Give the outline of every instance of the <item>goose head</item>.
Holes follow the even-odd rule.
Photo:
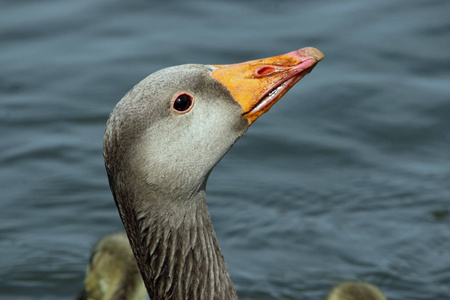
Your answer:
[[[231,65],[205,65],[191,64],[172,67],[161,70],[147,77],[130,90],[116,106],[108,119],[104,139],[104,158],[111,189],[147,287],[152,299],[167,298],[169,294],[186,299],[189,292],[193,299],[200,299],[189,286],[192,282],[203,281],[207,291],[208,295],[219,295],[218,289],[236,295],[214,234],[206,205],[205,190],[207,179],[212,169],[255,120],[270,109],[291,87],[308,73],[324,56],[318,49],[304,48],[283,55]],[[180,274],[186,268],[201,277],[182,284]],[[189,264],[190,259],[196,261],[194,266]],[[218,299],[226,299],[223,295]],[[204,262],[200,256],[205,256]]]

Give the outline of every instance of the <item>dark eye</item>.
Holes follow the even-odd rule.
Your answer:
[[[181,113],[185,113],[189,111],[192,107],[194,102],[194,97],[187,93],[182,93],[177,96],[173,102],[172,106],[175,111]]]

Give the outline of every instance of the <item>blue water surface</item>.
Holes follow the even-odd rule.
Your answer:
[[[85,268],[93,245],[102,235],[122,228],[108,185],[102,159],[102,137],[107,116],[119,99],[135,84],[152,72],[165,67],[187,63],[220,64],[233,63],[281,54],[307,46],[320,48],[327,57],[318,66],[265,115],[258,120],[213,171],[208,184],[208,200],[213,221],[225,257],[240,297],[244,299],[322,299],[333,285],[345,280],[363,280],[377,284],[390,300],[450,299],[450,2],[441,0],[254,1],[56,1],[52,0],[22,1],[3,0],[0,12],[0,299],[73,299],[82,287]]]

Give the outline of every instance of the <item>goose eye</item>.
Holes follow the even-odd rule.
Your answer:
[[[181,113],[185,113],[189,111],[192,107],[194,103],[194,99],[193,96],[187,93],[182,93],[175,97],[175,98],[172,104],[172,107],[176,112]]]

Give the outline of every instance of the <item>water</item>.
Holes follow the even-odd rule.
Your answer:
[[[379,286],[389,299],[450,299],[450,55],[450,1],[282,1],[226,1],[214,3],[206,1],[127,2],[119,1],[4,1],[0,10],[0,299],[73,299],[81,288],[85,267],[93,244],[104,234],[122,229],[109,189],[102,160],[101,144],[105,121],[113,106],[132,86],[150,73],[164,67],[186,63],[225,64],[282,54],[305,46],[315,46],[325,53],[326,59],[264,116],[257,121],[214,170],[209,181],[208,198],[214,225],[240,297],[244,299],[321,299],[333,285],[348,279],[366,280]]]

